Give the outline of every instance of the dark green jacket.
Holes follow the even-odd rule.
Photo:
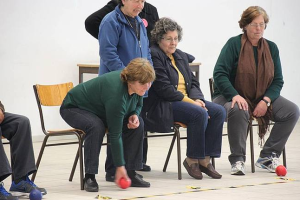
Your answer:
[[[238,93],[234,87],[235,83],[235,79],[239,57],[241,46],[241,39],[242,33],[240,35],[230,38],[222,49],[214,69],[213,76],[215,84],[214,85],[214,91],[213,98],[218,97],[216,96],[223,95],[230,102],[234,96],[238,95]],[[279,51],[276,44],[274,42],[267,40],[270,50],[271,54],[274,64],[274,78],[272,83],[266,91],[264,96],[266,96],[270,98],[272,102],[279,97],[284,82],[283,79],[280,59],[279,55]],[[258,48],[254,47],[254,53],[256,64],[257,62],[257,49]]]
[[[143,102],[143,98],[137,94],[129,95],[127,85],[122,82],[120,78],[120,71],[115,71],[103,75],[78,85],[68,92],[67,96],[65,98],[62,106],[65,108],[70,108],[74,107],[86,110],[98,116],[104,123],[108,130],[109,139],[111,144],[112,154],[115,166],[124,166],[125,164],[123,152],[122,133],[123,121],[133,114],[139,115],[140,114]]]

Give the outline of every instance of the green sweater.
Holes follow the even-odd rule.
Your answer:
[[[95,114],[100,118],[108,129],[108,134],[115,166],[124,166],[125,164],[123,152],[122,133],[123,121],[134,114],[138,115],[140,114],[143,102],[143,98],[136,94],[129,95],[127,84],[122,83],[120,76],[120,71],[115,71],[100,76],[78,85],[69,91],[63,102],[63,108],[79,108]]]
[[[216,96],[222,95],[228,100],[226,101],[231,101],[234,96],[238,95],[238,93],[234,87],[235,83],[235,79],[239,57],[241,46],[241,39],[242,33],[240,35],[230,38],[227,42],[222,49],[214,69],[213,76],[215,84],[214,85],[214,91],[213,98],[218,97]],[[280,59],[279,55],[279,51],[276,44],[268,40],[267,40],[270,50],[271,54],[274,64],[274,78],[271,85],[266,91],[264,96],[266,96],[270,98],[272,102],[279,97],[284,82],[283,79]],[[257,65],[257,47],[253,47],[255,60]]]

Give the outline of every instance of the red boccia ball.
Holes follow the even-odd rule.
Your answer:
[[[285,176],[287,174],[287,170],[286,169],[283,165],[278,165],[280,166],[277,166],[276,170],[276,174],[279,176]]]
[[[130,187],[131,183],[131,182],[130,178],[129,180],[124,179],[126,178],[121,178],[119,182],[119,187],[123,189],[127,189],[126,188]]]

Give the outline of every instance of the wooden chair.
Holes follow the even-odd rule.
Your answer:
[[[258,126],[259,126],[257,122],[253,123],[253,120],[250,120],[249,123],[247,130],[247,135],[251,136],[250,137],[250,143],[251,161],[251,170],[253,174],[255,171],[254,151],[253,134],[253,127]],[[211,101],[213,101],[214,86],[214,82],[213,78],[209,78],[210,93],[211,97]],[[286,155],[285,148],[284,148],[282,153],[283,157],[283,163],[285,167],[287,166],[286,163]],[[213,157],[212,162],[213,166],[215,166],[215,162]],[[274,125],[274,122],[270,122],[269,126],[270,125]],[[221,136],[226,136],[229,134],[224,134]]]
[[[174,133],[166,134],[160,134],[148,135],[147,132],[145,138],[158,137],[173,136],[171,143],[163,169],[163,172],[167,172],[166,171],[169,161],[175,142],[175,139],[177,142],[177,152],[178,170],[178,179],[180,180],[182,179],[181,160],[181,147],[180,140],[183,139],[187,139],[187,137],[181,137],[180,134],[180,128],[186,128],[188,127],[184,124],[179,122],[174,122]]]
[[[84,189],[83,176],[83,155],[82,150],[85,133],[81,130],[77,129],[53,130],[47,130],[45,126],[43,110],[42,107],[46,107],[61,106],[62,102],[69,90],[73,88],[73,82],[60,84],[52,85],[41,85],[37,84],[33,86],[39,112],[41,125],[42,130],[45,135],[39,154],[36,165],[37,169],[38,169],[42,158],[45,147],[54,146],[67,145],[74,144],[78,144],[78,150],[76,156],[80,157],[79,158],[80,168],[80,187],[82,191]],[[57,143],[52,142],[51,144],[47,143],[49,137],[56,136],[65,136],[68,135],[74,135],[77,137],[77,141],[71,142],[55,142]],[[76,169],[77,161],[78,159],[75,158],[70,176],[69,181],[72,181],[75,169]],[[34,181],[37,173],[37,170],[33,175],[31,180]],[[62,117],[59,114],[58,117]]]

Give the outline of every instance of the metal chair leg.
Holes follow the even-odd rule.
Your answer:
[[[75,157],[72,169],[70,175],[69,180],[70,182],[74,179],[73,178],[75,172],[79,157],[79,147]]]
[[[172,152],[175,141],[175,140],[177,136],[175,133],[172,139],[171,143],[167,156],[166,160],[164,165],[163,172],[167,172],[166,171],[170,157]]]
[[[286,159],[286,155],[285,146],[282,152],[283,160],[283,164],[287,169]]]
[[[50,136],[45,136],[45,137],[42,144],[41,149],[39,153],[39,155],[36,163],[36,167],[37,169],[35,173],[34,172],[31,178],[31,181],[34,182],[36,175],[38,171],[39,166],[43,155],[44,150],[46,146],[47,141],[49,137]]]
[[[254,157],[254,151],[253,136],[253,128],[252,124],[249,124],[249,128],[248,126],[250,133],[250,143],[251,159],[251,170],[253,174],[255,172]]]
[[[177,152],[178,168],[178,179],[180,180],[182,179],[181,164],[181,151],[180,138],[181,140],[180,134],[179,127],[175,129],[175,133],[177,136]]]

